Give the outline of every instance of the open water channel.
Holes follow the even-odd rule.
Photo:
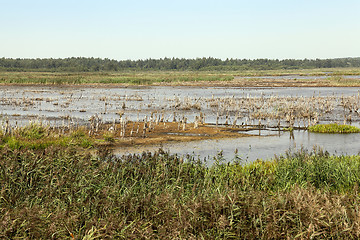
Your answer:
[[[302,149],[311,151],[314,149],[320,149],[336,155],[358,155],[360,152],[360,134],[328,134],[310,133],[306,131],[294,131],[291,137],[289,132],[273,133],[275,135],[253,136],[239,138],[212,140],[207,140],[191,142],[168,143],[152,146],[147,146],[140,148],[131,147],[127,148],[118,149],[114,152],[119,155],[138,153],[139,154],[145,151],[155,151],[160,148],[171,153],[176,153],[185,157],[189,155],[202,160],[206,159],[210,164],[214,161],[214,157],[217,157],[220,153],[225,161],[231,161],[237,156],[243,162],[251,162],[260,159],[264,160],[274,158],[275,154],[278,157],[287,153],[293,153]]]

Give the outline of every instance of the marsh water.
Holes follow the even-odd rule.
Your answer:
[[[184,107],[185,103],[198,104],[201,109],[207,116],[207,122],[214,123],[217,109],[212,109],[208,103],[210,99],[240,98],[244,99],[261,97],[268,98],[272,96],[281,97],[326,97],[330,99],[351,96],[359,96],[360,88],[333,87],[279,88],[252,88],[222,87],[171,87],[167,86],[145,87],[121,87],[116,88],[112,87],[108,88],[104,87],[66,87],[38,86],[0,86],[0,114],[19,123],[26,123],[31,119],[40,119],[48,121],[52,124],[56,124],[63,119],[69,119],[82,122],[86,121],[95,114],[99,114],[104,121],[111,121],[118,118],[119,111],[124,111],[129,120],[137,120],[152,112],[163,112],[168,115],[173,114],[174,110],[181,115],[186,115],[191,122],[197,112],[193,109]],[[336,115],[333,120],[337,120]]]
[[[347,99],[353,99],[358,105],[360,88],[333,87],[277,88],[200,87],[169,86],[129,87],[43,86],[0,86],[0,120],[2,125],[7,120],[13,125],[25,125],[31,120],[38,120],[50,125],[59,125],[69,122],[73,124],[86,125],[91,116],[98,115],[105,122],[119,121],[119,112],[130,121],[141,121],[154,113],[164,115],[164,121],[170,121],[175,116],[185,116],[190,123],[201,112],[206,115],[206,123],[215,124],[217,114],[220,124],[225,121],[225,117],[233,120],[237,114],[242,115],[239,119],[238,123],[243,125],[252,122],[256,124],[256,119],[246,114],[251,108],[241,109],[241,104],[248,104],[250,100],[255,104],[276,98],[281,100],[278,105],[301,99],[319,99],[331,104],[331,111],[320,112],[319,122],[343,122],[344,115],[350,116],[352,125],[359,125],[360,119],[357,109],[348,111],[341,104]],[[360,150],[360,134],[316,134],[305,131],[294,131],[292,136],[287,132],[269,131],[274,129],[270,127],[266,130],[257,131],[247,133],[254,136],[233,139],[211,140],[183,143],[170,143],[150,147],[118,149],[114,151],[119,154],[136,153],[146,150],[152,151],[161,147],[173,153],[184,154],[192,154],[200,158],[217,155],[222,149],[223,158],[230,160],[234,158],[236,150],[238,156],[245,161],[252,161],[259,158],[265,159],[282,154],[289,150],[294,151],[301,148],[312,149],[315,145],[335,154],[358,154]],[[234,106],[228,106],[228,102],[235,102]],[[267,125],[275,124],[268,120]],[[265,106],[262,111],[269,111]],[[299,120],[298,125],[304,124]]]
[[[237,157],[244,163],[254,161],[258,159],[271,159],[277,156],[284,156],[288,153],[294,153],[302,149],[309,151],[320,149],[336,155],[356,155],[360,153],[360,134],[330,134],[310,133],[306,131],[294,131],[291,137],[289,132],[271,133],[266,133],[262,136],[252,136],[241,138],[213,140],[209,140],[190,142],[168,143],[152,146],[123,148],[115,150],[115,154],[121,155],[128,154],[141,153],[144,151],[155,151],[160,148],[171,153],[175,153],[185,157],[190,155],[196,159],[206,160],[209,164],[213,163],[220,154],[224,161],[232,161]]]

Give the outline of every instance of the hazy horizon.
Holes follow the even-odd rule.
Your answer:
[[[351,0],[337,1],[333,0],[327,1],[323,0],[313,1],[307,0],[296,2],[282,0],[268,1],[263,0],[247,1],[232,1],[228,0],[218,1],[192,1],[170,2],[162,0],[148,1],[140,0],[135,2],[107,0],[101,1],[85,0],[53,2],[42,0],[27,1],[21,0],[2,1],[0,51],[0,57],[11,58],[58,58],[81,57],[107,58],[117,60],[138,60],[168,58],[180,58],[193,59],[205,57],[242,59],[328,59],[360,56],[360,1]]]

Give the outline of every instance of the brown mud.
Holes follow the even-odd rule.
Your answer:
[[[120,124],[113,125],[109,124],[104,125],[99,131],[93,134],[96,139],[101,139],[98,145],[110,146],[116,148],[121,147],[153,145],[170,142],[183,142],[204,140],[215,139],[245,137],[252,136],[247,134],[240,128],[230,126],[226,127],[207,124],[203,124],[194,129],[194,123],[185,124],[185,130],[183,124],[171,122],[162,122],[154,126],[149,126],[144,130],[145,122],[130,122],[126,124],[125,134],[124,134]]]

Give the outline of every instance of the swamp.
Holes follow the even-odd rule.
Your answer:
[[[358,190],[360,181],[360,71],[356,69],[317,69],[307,71],[295,70],[279,72],[246,72],[241,75],[236,72],[201,73],[177,72],[147,72],[128,74],[128,82],[117,74],[80,74],[17,72],[1,72],[0,89],[0,197],[0,237],[5,239],[24,238],[49,239],[102,239],[106,238],[177,239],[265,239],[360,238],[360,219]]]
[[[117,154],[139,153],[161,147],[174,153],[193,154],[203,159],[221,152],[230,160],[234,156],[234,152],[240,150],[240,155],[247,161],[270,158],[289,150],[296,150],[303,146],[309,149],[318,146],[340,154],[357,154],[360,150],[358,134],[334,134],[330,136],[307,131],[308,127],[320,124],[338,123],[359,126],[360,114],[360,87],[229,87],[197,86],[75,86],[0,86],[1,94],[1,110],[3,126],[8,128],[24,126],[30,121],[40,123],[50,127],[71,130],[86,126],[93,135],[110,135],[113,139],[112,146]]]

